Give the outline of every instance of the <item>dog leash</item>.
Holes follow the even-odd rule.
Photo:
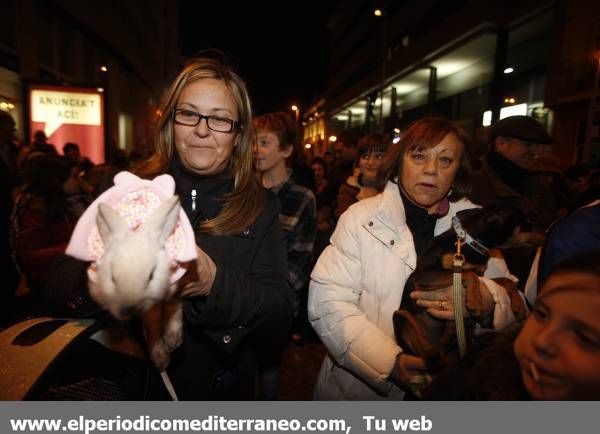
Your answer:
[[[457,236],[457,250],[454,256],[453,263],[453,287],[456,331],[459,348],[459,355],[461,359],[465,355],[467,348],[464,320],[464,314],[463,310],[465,294],[462,284],[462,269],[465,259],[461,252],[462,245],[466,244],[479,254],[489,258],[489,249],[483,244],[471,236],[463,227],[458,216],[452,216],[452,226]]]
[[[150,355],[150,349],[147,341],[144,334],[143,328],[134,328],[134,334],[140,343],[146,362],[152,365],[152,359]],[[159,371],[161,380],[167,391],[172,401],[179,401],[178,397],[172,382],[165,368]]]
[[[457,232],[457,243],[456,241],[457,250],[453,259],[453,285],[454,307],[454,315],[457,339],[459,350],[459,356],[462,360],[466,352],[467,348],[463,308],[464,302],[464,291],[462,283],[462,269],[465,259],[461,252],[461,245],[462,247],[464,237]]]
[[[173,401],[179,401],[178,397],[175,391],[175,389],[166,371],[167,370],[161,370],[160,373],[161,378],[170,396]]]

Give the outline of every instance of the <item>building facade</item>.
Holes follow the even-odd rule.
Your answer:
[[[4,19],[0,30],[0,108],[10,112],[16,120],[20,138],[29,141],[33,132],[28,129],[27,83],[89,87],[99,89],[104,96],[104,119],[107,157],[111,158],[111,150],[118,148],[128,151],[136,150],[143,153],[149,151],[152,122],[163,87],[168,81],[181,61],[178,45],[177,3],[164,0],[84,2],[73,0],[3,0],[0,4],[0,15]],[[55,143],[60,153],[63,144]]]
[[[566,165],[585,159],[594,161],[598,132],[594,125],[594,114],[585,134],[587,113],[594,87],[594,75],[600,55],[599,6],[582,1],[547,1],[525,0],[484,1],[464,0],[432,1],[392,1],[342,0],[330,23],[330,57],[328,90],[321,105],[321,126],[315,127],[314,109],[306,115],[304,141],[311,144],[330,135],[352,143],[365,134],[379,131],[396,137],[411,122],[423,116],[434,115],[452,119],[474,134],[497,119],[515,114],[525,114],[535,117],[557,138],[553,151],[563,158]],[[566,97],[573,94],[573,86],[583,87],[575,100]],[[578,113],[572,112],[573,104],[578,106]],[[378,7],[382,14],[373,13]]]

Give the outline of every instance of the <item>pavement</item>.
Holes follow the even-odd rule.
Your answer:
[[[305,340],[299,344],[291,340],[283,355],[279,394],[279,399],[285,401],[299,400],[300,401],[312,400],[313,391],[319,370],[327,351],[322,343],[317,338]]]

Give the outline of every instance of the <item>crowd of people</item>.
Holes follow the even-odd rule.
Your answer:
[[[183,343],[172,353],[167,372],[180,400],[277,399],[283,349],[290,341],[300,343],[314,332],[328,350],[313,391],[317,400],[459,399],[600,399],[600,325],[597,314],[600,303],[600,194],[597,175],[582,163],[563,172],[549,153],[550,136],[542,125],[528,116],[513,116],[496,122],[489,132],[489,150],[477,162],[470,154],[470,134],[447,119],[425,118],[415,121],[394,141],[382,134],[369,134],[336,154],[333,149],[308,161],[298,143],[294,120],[281,111],[254,117],[246,83],[229,67],[212,58],[196,58],[189,61],[166,91],[156,126],[153,155],[135,166],[93,166],[72,142],[64,145],[61,157],[40,130],[28,147],[14,148],[14,120],[0,111],[3,244],[2,271],[10,287],[3,289],[3,326],[17,320],[14,294],[20,281],[30,294],[26,315],[106,316],[89,294],[87,275],[90,264],[63,254],[76,222],[93,199],[109,187],[116,171],[127,169],[144,178],[171,174],[183,209],[194,230],[197,257],[175,291],[183,306]],[[423,359],[398,345],[392,319],[401,302],[405,285],[433,238],[452,228],[458,211],[494,205],[515,207],[523,212],[523,221],[511,244],[490,251],[480,275],[466,286],[467,299],[477,298],[481,310],[471,351],[457,364],[432,373]],[[429,290],[419,288],[409,295],[434,318],[452,322],[456,308],[451,284]],[[146,399],[169,398],[157,372],[151,372]],[[520,290],[516,297],[505,288],[508,280]],[[473,315],[465,303],[466,316]]]
[[[69,142],[64,144],[60,154],[54,144],[50,143],[43,130],[35,131],[31,143],[16,141],[15,123],[10,114],[0,110],[0,144],[2,151],[1,167],[2,223],[3,234],[0,266],[7,283],[3,288],[2,295],[0,326],[4,327],[25,316],[38,315],[48,312],[41,291],[50,267],[64,252],[76,223],[93,199],[111,183],[113,175],[129,166],[126,157],[116,158],[114,163],[96,165],[81,153],[78,144]]]

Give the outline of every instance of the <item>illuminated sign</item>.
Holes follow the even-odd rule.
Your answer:
[[[104,163],[104,132],[103,109],[103,94],[96,89],[52,86],[30,86],[29,92],[30,112],[30,124],[31,132],[43,130],[48,138],[48,142],[54,145],[60,154],[65,143],[69,142],[76,143],[80,148],[82,156],[86,156],[95,163]]]

